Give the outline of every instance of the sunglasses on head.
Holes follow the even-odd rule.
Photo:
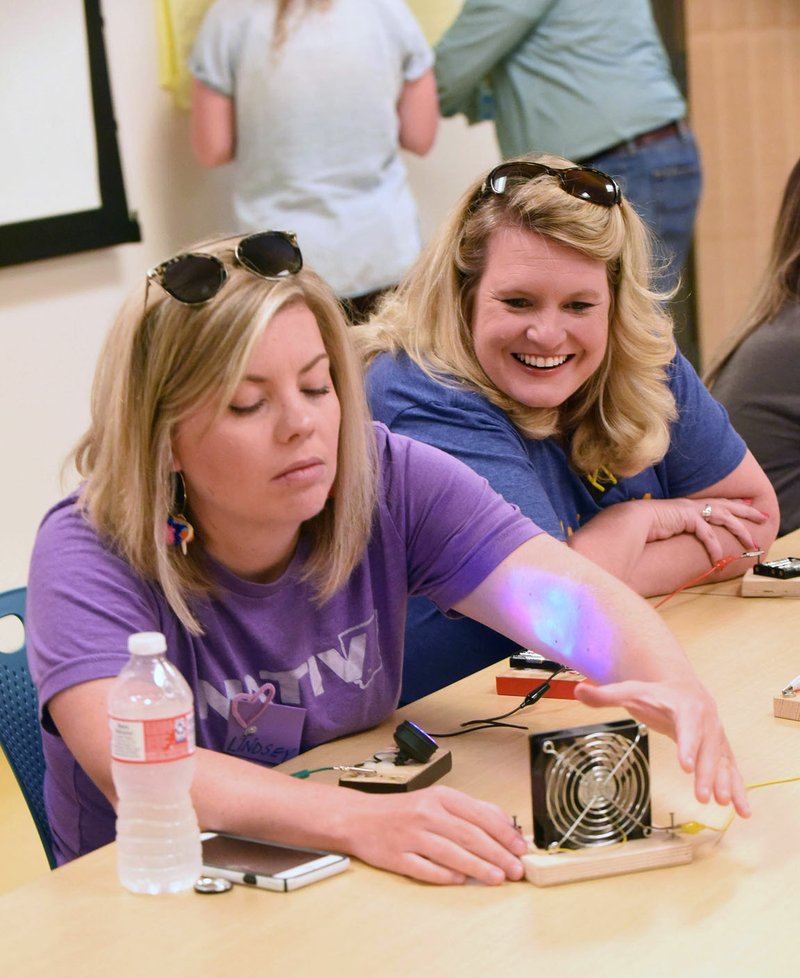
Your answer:
[[[182,303],[190,305],[200,305],[214,298],[228,279],[228,272],[222,260],[216,256],[197,252],[180,254],[151,269],[147,274],[148,287],[151,281],[156,282],[173,298]],[[240,239],[234,250],[234,261],[240,266],[264,279],[276,280],[298,273],[303,265],[302,256],[293,232],[263,231],[251,234]]]
[[[492,193],[501,195],[506,191],[509,181],[526,181],[544,173],[557,177],[563,190],[574,197],[607,207],[619,205],[621,201],[620,187],[612,177],[601,171],[590,167],[576,166],[558,169],[537,162],[520,160],[500,164],[489,173],[481,187],[481,195]]]

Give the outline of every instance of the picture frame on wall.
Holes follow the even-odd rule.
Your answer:
[[[61,0],[55,9],[48,0],[26,0],[25,4],[4,5],[0,13],[0,30],[4,38],[4,55],[0,67],[3,97],[0,101],[0,129],[5,135],[5,151],[0,156],[0,267],[141,240],[138,220],[128,211],[118,146],[104,42],[100,0]]]

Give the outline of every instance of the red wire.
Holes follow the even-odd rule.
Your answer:
[[[728,555],[721,558],[708,570],[696,577],[682,584],[672,592],[660,600],[654,607],[656,609],[660,608],[669,600],[683,590],[700,582],[718,570],[722,570],[735,560],[743,559],[744,555],[740,554]]]

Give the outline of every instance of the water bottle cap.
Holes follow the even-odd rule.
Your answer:
[[[164,635],[159,632],[141,632],[130,635],[128,641],[128,650],[131,655],[156,655],[166,652],[166,640]]]

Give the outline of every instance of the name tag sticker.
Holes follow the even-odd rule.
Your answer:
[[[274,703],[275,687],[270,683],[266,683],[254,692],[236,694],[231,701],[225,745],[225,752],[270,766],[276,765],[295,756],[299,753],[306,712],[305,708]]]

